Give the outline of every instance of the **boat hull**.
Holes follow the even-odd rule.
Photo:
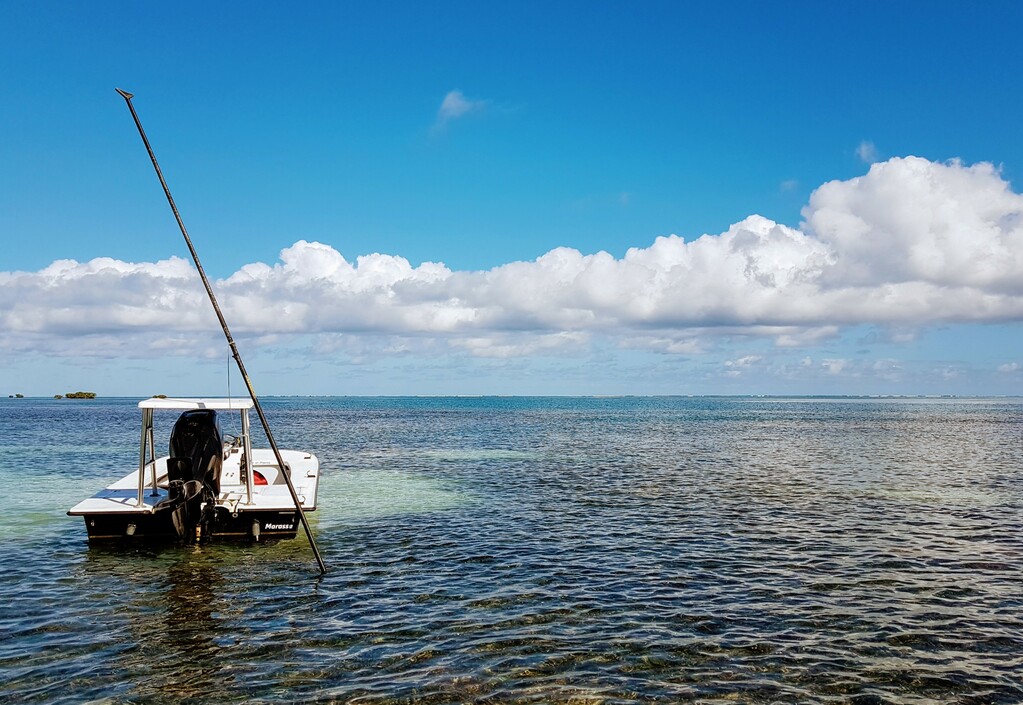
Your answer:
[[[84,517],[89,543],[98,543],[124,541],[147,542],[180,542],[169,512],[131,514],[92,514]],[[223,507],[218,507],[216,520],[209,535],[200,540],[225,541],[239,540],[246,541],[295,538],[299,527],[298,518],[294,510],[286,511],[277,510],[247,511],[233,514]]]

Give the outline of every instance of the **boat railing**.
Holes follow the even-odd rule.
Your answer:
[[[153,410],[149,408],[142,408],[142,429],[141,434],[138,479],[138,493],[136,506],[140,508],[144,506],[145,480],[145,471],[147,466],[151,466],[152,497],[159,496],[157,481],[154,434],[153,429]],[[147,464],[147,451],[149,459]]]
[[[244,465],[241,469],[244,473],[246,484],[246,505],[253,505],[253,456],[251,442],[251,436],[249,424],[248,409],[241,410],[241,418],[243,445],[243,459]]]

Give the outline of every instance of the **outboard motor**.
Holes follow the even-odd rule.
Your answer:
[[[223,454],[223,444],[220,426],[216,411],[207,409],[194,409],[183,412],[174,425],[170,436],[169,449],[170,461],[187,461],[192,475],[186,479],[199,481],[210,487],[214,494],[219,494]]]
[[[197,534],[202,539],[209,537],[216,514],[216,499],[219,494],[223,455],[223,443],[218,417],[214,410],[199,409],[184,411],[175,423],[170,436],[168,465],[169,497],[157,509],[168,509],[171,513],[171,520],[179,537],[187,541],[195,540]]]

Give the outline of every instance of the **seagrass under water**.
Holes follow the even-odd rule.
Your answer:
[[[88,548],[81,521],[62,514],[72,503],[129,470],[137,457],[137,400],[0,400],[0,702],[62,702],[670,702],[1013,703],[1023,701],[1023,444],[1023,404],[1018,400],[774,400],[695,398],[554,399],[267,399],[267,411],[282,446],[313,451],[322,462],[320,510],[310,517],[330,572],[321,581],[305,543],[144,550]]]

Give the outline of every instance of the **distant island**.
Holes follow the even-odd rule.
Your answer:
[[[69,399],[93,399],[97,396],[95,392],[87,392],[80,391],[76,392],[66,393],[63,397]],[[56,394],[54,398],[58,399],[62,396]]]
[[[8,398],[17,398],[19,399],[24,398],[24,395],[20,393],[16,393],[18,394],[8,395]]]

